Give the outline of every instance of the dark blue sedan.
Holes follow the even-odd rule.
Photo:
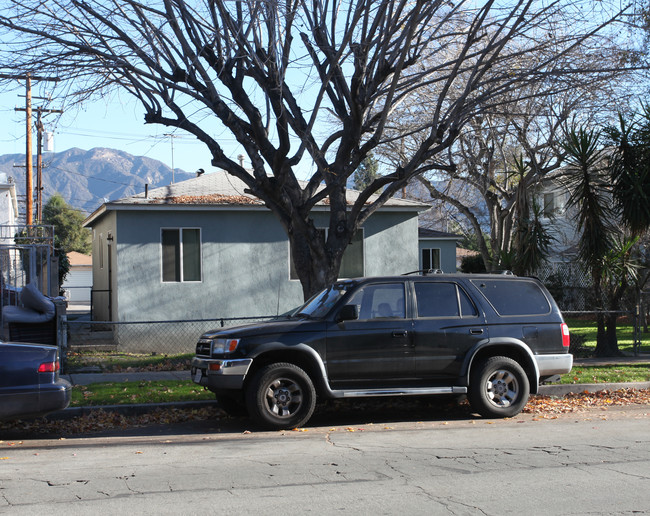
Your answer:
[[[0,342],[0,419],[8,419],[34,417],[64,409],[69,405],[71,397],[71,384],[59,376],[60,365],[57,347],[43,344],[13,343]]]

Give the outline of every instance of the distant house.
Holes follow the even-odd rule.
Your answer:
[[[0,226],[16,226],[18,215],[18,208],[16,194],[16,186],[14,182],[7,178],[6,174],[0,172]]]
[[[419,248],[419,269],[437,269],[447,273],[453,273],[457,271],[457,264],[456,249],[458,240],[462,240],[462,236],[450,233],[424,228],[419,228],[418,232]]]
[[[244,184],[224,172],[215,172],[104,204],[86,219],[85,226],[93,230],[93,319],[103,321],[155,321],[265,316],[283,313],[303,302],[302,289],[291,263],[288,237],[277,218],[260,200],[245,192]],[[418,269],[418,213],[428,208],[426,204],[393,198],[368,219],[347,249],[341,270],[341,277],[398,274]],[[314,207],[312,215],[316,225],[326,228],[328,224],[328,204],[323,201]],[[350,202],[358,193],[349,191]]]
[[[66,298],[70,304],[89,304],[91,300],[92,279],[92,256],[72,251],[67,254],[70,265],[70,270],[61,287],[66,293]]]
[[[553,175],[549,175],[541,181],[535,192],[539,204],[542,208],[542,223],[548,228],[553,239],[550,245],[550,251],[548,259],[550,263],[565,263],[575,261],[577,254],[577,244],[579,237],[577,230],[576,210],[567,207],[570,192],[560,179]]]

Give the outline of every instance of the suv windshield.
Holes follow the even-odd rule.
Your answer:
[[[354,284],[347,282],[343,283],[338,283],[334,284],[317,294],[309,300],[302,306],[298,308],[293,312],[292,316],[305,316],[313,318],[320,318],[325,316],[329,311],[351,288]]]

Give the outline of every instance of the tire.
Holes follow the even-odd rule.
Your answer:
[[[246,391],[246,402],[250,417],[256,422],[266,428],[278,430],[296,428],[307,422],[313,413],[316,402],[316,393],[312,382],[308,375],[300,368],[293,364],[287,363],[275,363],[262,368],[253,378]]]
[[[519,413],[528,401],[530,390],[529,380],[522,367],[513,359],[501,356],[494,356],[479,364],[471,374],[468,396],[472,408],[481,415],[488,418],[498,418],[511,417]]]
[[[248,416],[248,412],[244,403],[243,399],[233,396],[225,395],[221,395],[217,394],[216,398],[218,406],[229,415],[235,417],[242,417]]]

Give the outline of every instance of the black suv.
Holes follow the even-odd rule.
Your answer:
[[[278,319],[263,323],[217,330],[204,334],[198,342],[192,364],[192,380],[214,392],[221,407],[231,413],[248,413],[253,419],[269,428],[288,429],[305,424],[313,413],[317,395],[326,398],[408,395],[466,394],[474,410],[486,417],[508,417],[520,413],[531,392],[536,393],[540,382],[572,370],[572,356],[569,352],[569,331],[556,304],[544,286],[537,279],[502,275],[435,274],[431,275],[366,278],[339,281],[316,295],[296,310]]]

